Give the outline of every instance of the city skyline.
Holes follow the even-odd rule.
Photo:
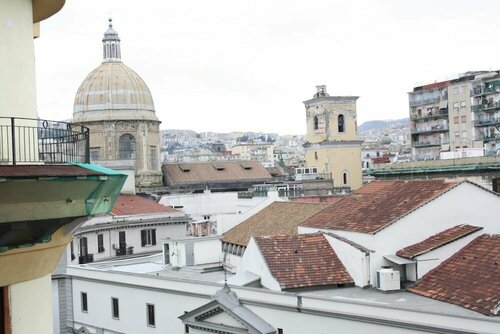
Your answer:
[[[330,95],[359,95],[358,124],[375,119],[395,119],[408,117],[408,93],[416,85],[434,79],[439,80],[471,70],[492,70],[500,68],[496,55],[500,49],[495,34],[498,29],[495,13],[500,9],[500,4],[490,1],[442,1],[437,4],[430,1],[420,2],[418,8],[394,1],[376,1],[351,3],[316,1],[307,6],[299,2],[247,3],[160,3],[149,0],[139,7],[130,1],[69,1],[59,14],[41,25],[42,37],[34,42],[37,68],[38,109],[40,117],[55,119],[68,119],[72,117],[73,99],[80,83],[102,61],[101,40],[111,14],[122,42],[123,61],[142,77],[151,90],[162,129],[191,129],[198,132],[262,131],[283,134],[305,134],[305,111],[302,102],[313,97],[315,85],[326,84]]]

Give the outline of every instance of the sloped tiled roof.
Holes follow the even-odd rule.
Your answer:
[[[223,237],[224,242],[246,246],[252,236],[296,235],[298,231],[297,225],[314,214],[322,210],[328,206],[323,204],[307,203],[274,202],[268,206],[225,233]]]
[[[262,165],[259,161],[219,161],[210,163],[168,163],[163,165],[162,169],[167,178],[168,186],[180,186],[190,184],[213,182],[246,181],[251,180],[259,181],[271,180],[272,176]]]
[[[282,289],[289,289],[311,287],[327,286],[341,284],[350,284],[354,282],[352,278],[324,236],[319,233],[290,236],[256,237],[255,240],[272,274],[279,283]]]
[[[300,226],[334,230],[341,230],[375,234],[398,219],[444,193],[459,183],[455,181],[443,180],[424,180],[422,181],[373,181],[362,187],[350,195],[342,199],[304,221]]]
[[[461,225],[458,225],[440,232],[420,242],[404,248],[398,251],[397,251],[396,255],[407,258],[413,258],[431,251],[475,232],[482,229],[483,227],[474,226],[465,224]]]
[[[331,195],[329,196],[314,196],[300,197],[296,197],[290,198],[291,203],[292,202],[299,203],[315,203],[328,204],[332,204],[337,202],[343,198],[345,196]]]
[[[411,292],[434,299],[458,305],[485,315],[500,316],[500,235],[482,234],[447,260],[424,276],[420,283],[409,289]]]
[[[126,215],[150,214],[155,213],[169,212],[173,212],[178,211],[172,208],[164,206],[153,201],[136,195],[120,195],[116,201],[111,211],[111,214],[119,216]]]

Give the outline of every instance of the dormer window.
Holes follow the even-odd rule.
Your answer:
[[[344,115],[342,114],[341,113],[338,117],[338,132],[345,132],[345,130]]]

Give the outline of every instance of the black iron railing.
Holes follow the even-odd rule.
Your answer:
[[[80,125],[63,122],[36,119],[5,117],[0,117],[0,164],[16,165],[17,164],[57,164],[73,162],[90,163],[89,129]]]

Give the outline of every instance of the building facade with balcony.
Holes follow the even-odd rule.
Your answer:
[[[87,128],[62,122],[45,121],[38,118],[36,107],[34,37],[39,37],[38,24],[58,12],[64,5],[64,0],[2,0],[0,4],[0,21],[8,23],[1,25],[2,47],[0,54],[0,334],[53,333],[53,325],[51,320],[52,304],[50,276],[76,228],[93,216],[108,213],[115,201],[125,180],[125,175],[89,163],[89,132]]]
[[[498,154],[498,135],[500,127],[500,77],[498,71],[477,71],[464,73],[453,79],[416,87],[409,94],[409,106],[411,126],[412,152],[415,160],[430,160],[442,158],[446,156],[461,157],[476,156],[480,150],[480,155],[487,155]],[[457,152],[457,154],[441,154],[444,152]]]

